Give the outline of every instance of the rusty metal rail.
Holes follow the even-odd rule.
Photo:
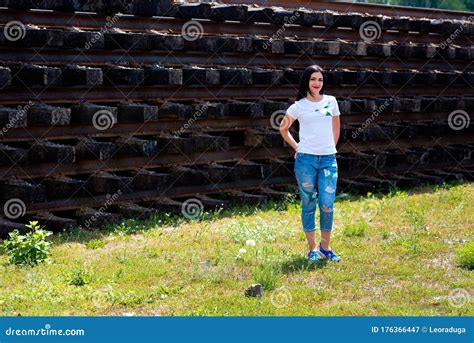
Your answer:
[[[107,137],[118,137],[132,133],[136,136],[156,135],[162,132],[175,132],[181,129],[190,120],[176,119],[161,119],[155,122],[139,123],[118,123],[104,131],[99,131],[92,125],[43,126],[32,126],[25,128],[13,128],[0,135],[0,143],[25,142],[31,141],[31,137],[41,137],[42,139],[57,140],[61,140],[74,139],[81,136],[106,138]],[[264,128],[270,125],[270,117],[255,118],[243,117],[225,117],[220,119],[212,118],[201,118],[197,121],[189,122],[188,128],[182,132],[197,132],[241,131],[254,128]],[[399,112],[391,114],[389,119],[381,118],[376,123],[398,123],[402,121],[409,121],[416,122],[427,120],[427,116],[426,112]],[[348,123],[355,124],[361,124],[369,118],[372,113],[346,113],[341,120],[343,126]],[[449,113],[445,112],[433,112],[429,111],[429,120],[436,122],[447,122]]]
[[[350,1],[342,2],[307,0],[302,1],[298,0],[222,0],[219,2],[227,4],[246,4],[250,5],[254,4],[262,6],[280,6],[286,8],[298,8],[303,6],[309,8],[322,11],[329,10],[343,12],[350,12],[367,13],[375,15],[400,16],[405,16],[421,18],[444,19],[464,19],[471,14],[468,12],[431,8],[421,8],[404,6],[358,3]]]
[[[190,197],[199,194],[211,194],[239,189],[253,189],[263,186],[282,185],[287,184],[292,182],[292,177],[281,177],[277,178],[272,178],[265,180],[241,180],[238,184],[234,183],[224,183],[198,186],[176,187],[171,188],[164,191],[150,191],[136,192],[132,194],[124,194],[120,201],[152,201],[164,197]],[[107,200],[106,196],[99,196],[94,199],[86,198],[70,199],[66,201],[59,201],[36,204],[32,204],[28,208],[28,213],[33,213],[45,211],[61,211],[79,208],[85,201],[90,206],[101,206]]]
[[[258,23],[251,24],[235,22],[212,22],[205,20],[199,20],[205,36],[227,35],[232,36],[249,36],[257,34],[265,38],[271,37],[277,34],[279,38],[317,39],[357,41],[361,38],[358,30],[346,28],[324,27],[317,26],[309,27],[294,25],[286,25],[284,32],[278,31],[280,27],[275,25]],[[83,13],[77,12],[72,16],[66,13],[51,11],[22,11],[11,9],[0,10],[0,26],[14,20],[26,23],[32,22],[41,27],[64,29],[72,26],[86,30],[99,30],[107,27],[110,17],[93,13]],[[113,26],[131,32],[144,32],[151,29],[159,32],[181,34],[181,29],[188,20],[177,18],[155,17],[142,17],[122,15]],[[410,32],[400,32],[387,30],[375,42],[408,41],[413,43],[438,44],[445,42],[450,34],[445,34]],[[468,44],[470,39],[460,35],[455,41],[459,44]]]
[[[168,154],[164,153],[149,157],[132,157],[114,158],[106,161],[90,160],[85,160],[75,163],[42,163],[26,167],[21,165],[6,167],[0,167],[0,181],[14,177],[19,178],[43,178],[58,175],[90,174],[98,171],[117,172],[115,171],[135,170],[139,168],[152,168],[167,167],[175,165],[191,166],[209,163],[216,161],[223,162],[234,162],[244,159],[254,160],[265,159],[269,157],[284,158],[292,154],[291,149],[280,147],[235,147],[225,151],[218,151],[198,152],[187,154]],[[377,151],[381,152],[392,149],[407,149],[417,147],[425,148],[437,145],[462,144],[474,143],[473,135],[461,135],[454,137],[427,137],[368,142],[344,142],[338,148],[338,153]]]
[[[324,68],[334,68],[336,58],[339,68],[384,70],[382,69],[412,70],[429,71],[433,70],[446,71],[474,71],[472,62],[458,59],[452,60],[447,63],[441,58],[429,59],[416,59],[402,60],[396,57],[388,57],[380,64],[380,58],[372,56],[357,56],[357,60],[352,56],[319,56],[258,53],[246,53],[242,52],[214,54],[203,52],[128,51],[125,55],[123,51],[95,50],[86,50],[79,54],[74,50],[60,50],[48,48],[41,49],[41,54],[26,48],[10,48],[0,47],[0,60],[7,62],[20,62],[27,61],[44,65],[56,66],[71,63],[76,63],[89,66],[102,66],[116,63],[137,65],[158,64],[171,67],[179,67],[185,65],[192,65],[204,67],[212,67],[223,65],[237,67],[247,67],[250,61],[254,67],[270,68],[275,67],[286,67],[298,69],[303,69],[308,65],[316,62]]]
[[[203,101],[221,99],[255,99],[259,98],[274,99],[287,99],[289,94],[295,93],[295,85],[281,85],[277,87],[269,85],[237,86],[218,86],[210,85],[205,87],[192,85],[187,87],[169,85],[167,86],[145,87],[137,88],[133,86],[120,86],[121,93],[117,92],[117,87],[94,87],[94,91],[90,91],[90,87],[84,87],[80,86],[67,88],[57,88],[51,87],[43,91],[39,88],[36,93],[33,87],[29,89],[15,89],[11,88],[4,90],[0,93],[0,102],[4,104],[16,104],[21,102],[36,101],[51,103],[73,103],[80,99],[84,101],[112,103],[123,101],[145,101],[151,99],[155,101],[163,101],[171,98],[175,101]],[[383,87],[372,85],[366,85],[362,87],[354,85],[345,85],[331,90],[331,94],[337,97],[345,97],[350,94],[354,97],[388,97],[396,95],[415,96],[422,94],[428,96],[455,96],[462,94],[469,96],[474,95],[474,91],[472,87],[435,85],[430,87],[407,85],[403,87],[395,86]]]

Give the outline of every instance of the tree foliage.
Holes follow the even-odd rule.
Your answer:
[[[474,0],[364,0],[358,0],[358,2],[369,3],[373,3],[395,5],[407,6],[432,8],[454,10],[467,11],[474,12]]]

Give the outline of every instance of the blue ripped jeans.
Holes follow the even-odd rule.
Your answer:
[[[302,218],[303,231],[308,232],[316,230],[315,223],[316,202],[318,201],[320,217],[320,230],[327,231],[331,231],[333,224],[333,217],[334,203],[337,183],[338,171],[336,156],[335,154],[325,155],[316,155],[297,152],[294,170],[298,185],[302,207],[301,219]]]

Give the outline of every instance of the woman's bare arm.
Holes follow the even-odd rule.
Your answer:
[[[334,138],[335,145],[337,145],[340,135],[340,116],[334,116],[332,119],[333,134]]]
[[[285,141],[296,151],[297,150],[298,144],[293,137],[289,131],[289,129],[295,120],[287,113],[283,119],[280,124],[280,133]]]

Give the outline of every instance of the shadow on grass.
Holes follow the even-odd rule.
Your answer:
[[[413,187],[397,187],[399,186],[392,187],[386,190],[378,190],[376,194],[383,196],[394,196],[398,194],[396,193],[403,192],[409,195],[421,194],[426,193],[431,194],[436,192],[442,189],[448,190],[454,187],[459,186],[465,184],[470,184],[470,181],[458,181],[454,180],[456,181],[444,182],[441,184],[435,184],[427,182],[422,182],[419,186]]]
[[[92,249],[95,246],[100,247],[100,242],[95,241],[103,239],[110,234],[127,235],[146,232],[154,228],[177,226],[189,221],[180,214],[166,213],[159,213],[147,219],[126,218],[122,220],[121,224],[109,225],[92,230],[87,230],[79,228],[75,228],[64,232],[58,233],[51,237],[52,241],[57,244],[72,242],[76,242],[84,244],[89,244]],[[228,209],[215,209],[205,212],[196,221],[201,222],[205,222],[232,217],[237,215],[246,217],[254,214],[258,211],[264,212],[273,210],[280,211],[286,211],[290,205],[299,204],[299,200],[295,194],[288,192],[289,196],[281,200],[270,200],[265,204],[258,205],[252,204],[246,204],[234,206]],[[410,195],[421,193],[433,193],[441,189],[449,189],[456,186],[469,183],[470,182],[453,181],[444,183],[442,185],[424,184],[414,188],[404,188],[394,187],[387,190],[378,190],[372,195],[377,198],[381,198],[386,195],[391,196],[395,196],[400,192],[405,192]],[[306,261],[303,257],[301,260],[296,259],[285,267],[288,272],[303,270],[317,269],[321,266],[312,265],[305,266]],[[337,198],[336,201],[358,201],[368,196],[367,195],[346,193],[348,194],[343,198]]]
[[[456,181],[444,182],[441,184],[434,184],[427,182],[422,182],[419,186],[413,187],[399,187],[397,186],[388,188],[379,188],[370,193],[374,198],[380,199],[384,197],[391,197],[395,196],[400,193],[406,193],[407,195],[424,194],[431,194],[436,192],[440,190],[440,189],[449,190],[454,187],[462,185],[466,185],[472,183],[469,181],[458,181],[454,180]],[[353,193],[347,192],[349,193],[345,193],[344,192],[345,196],[341,198],[341,193],[336,198],[336,202],[341,201],[359,201],[369,196],[369,194]],[[338,189],[338,193],[342,191]]]
[[[201,222],[207,222],[227,218],[231,218],[237,215],[245,217],[253,215],[258,211],[263,212],[272,210],[281,211],[286,211],[291,204],[295,204],[296,200],[289,198],[280,201],[270,200],[265,204],[257,205],[244,204],[225,209],[213,209],[206,211],[197,219],[192,220],[184,218],[181,213],[157,213],[148,219],[124,218],[120,224],[113,224],[94,229],[82,229],[78,227],[69,230],[55,235],[51,239],[58,244],[69,242],[76,242],[88,245],[88,242],[102,239],[111,234],[126,235],[130,235],[138,233],[143,233],[154,228],[167,227],[171,226],[175,227],[190,221]]]
[[[307,271],[311,271],[321,269],[325,267],[327,263],[327,260],[318,261],[318,262],[309,261],[305,256],[299,256],[292,259],[293,260],[286,261],[281,265],[281,269],[283,274],[288,274]]]

